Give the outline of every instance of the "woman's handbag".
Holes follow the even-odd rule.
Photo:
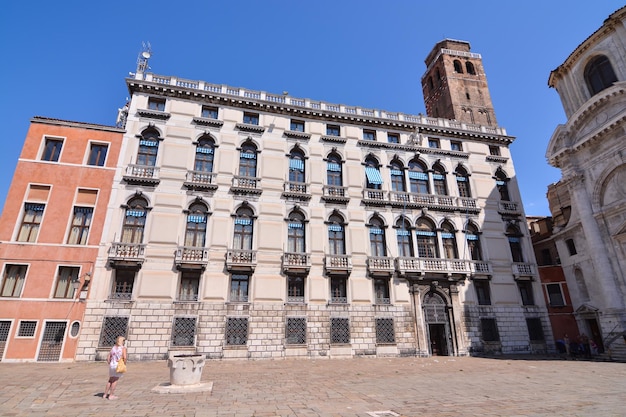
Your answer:
[[[116,372],[119,373],[124,373],[128,370],[127,369],[124,359],[120,359],[117,364],[116,368]]]

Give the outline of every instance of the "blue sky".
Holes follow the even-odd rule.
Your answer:
[[[473,51],[482,55],[498,123],[517,138],[511,149],[527,215],[549,215],[545,187],[560,178],[559,170],[549,167],[545,159],[546,146],[556,126],[566,120],[557,92],[547,87],[548,75],[613,12],[624,5],[623,0],[479,1],[359,0],[173,1],[26,1],[5,3],[0,17],[0,52],[1,60],[0,109],[4,122],[0,156],[0,208],[3,204],[31,117],[36,115],[76,121],[112,125],[128,94],[124,79],[134,69],[143,40],[152,44],[151,72],[276,93],[287,90],[291,96],[412,114],[425,113],[419,78],[425,70],[424,59],[436,42],[448,37],[469,41]]]

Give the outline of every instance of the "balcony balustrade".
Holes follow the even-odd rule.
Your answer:
[[[323,193],[322,200],[332,202],[347,203],[349,201],[348,188],[343,186],[339,186],[323,185]]]
[[[519,262],[517,263],[513,263],[513,274],[517,277],[526,276],[530,276],[531,277],[536,275],[535,265],[531,263],[527,263]]]
[[[381,205],[389,203],[390,205],[398,207],[421,208],[425,207],[437,210],[450,211],[457,210],[465,212],[479,212],[480,208],[477,203],[477,199],[465,197],[458,197],[443,195],[413,193],[400,191],[387,191],[372,189],[364,189],[363,194],[364,203],[372,205]]]
[[[350,255],[333,255],[327,254],[325,256],[324,263],[327,273],[332,274],[347,274],[351,272],[352,268],[352,261]]]
[[[283,195],[287,197],[297,198],[305,200],[309,200],[311,197],[310,190],[310,186],[308,183],[298,182],[291,182],[289,181],[284,183],[284,188]]]
[[[309,253],[285,252],[283,255],[283,271],[286,273],[304,273],[309,271],[311,267],[311,257]]]
[[[214,190],[218,188],[216,181],[217,175],[216,173],[201,171],[188,171],[186,175],[186,179],[184,183],[187,188],[197,190]]]
[[[179,246],[176,251],[175,258],[175,264],[178,269],[185,267],[188,268],[197,268],[204,269],[208,263],[208,250],[203,247],[197,247]]]
[[[159,168],[154,166],[140,165],[134,164],[130,164],[126,167],[126,171],[123,178],[126,182],[133,184],[137,184],[156,185],[160,182],[159,175]]]
[[[471,262],[467,260],[458,259],[424,258],[398,257],[396,260],[396,269],[400,275],[412,275],[410,274],[422,275],[426,273],[455,274],[470,275],[471,271]]]
[[[141,265],[145,260],[145,244],[132,243],[114,242],[109,249],[108,254],[108,258],[109,262],[114,264],[121,263],[132,263]]]
[[[470,265],[472,273],[472,275],[476,276],[477,275],[490,275],[492,274],[492,270],[491,263],[486,261],[484,261],[472,260],[471,262],[470,260]]]
[[[233,176],[232,182],[231,191],[236,193],[243,194],[262,194],[262,189],[260,185],[262,179],[257,177],[237,176]]]
[[[369,274],[378,276],[383,275],[388,276],[392,275],[395,269],[394,264],[394,258],[390,257],[379,257],[369,256],[367,259],[367,266]]]
[[[507,201],[500,201],[499,204],[499,213],[514,214],[521,214],[521,206],[517,202]]]
[[[257,262],[257,250],[235,249],[228,249],[226,256],[226,266],[229,271],[247,271],[251,272],[256,268]]]

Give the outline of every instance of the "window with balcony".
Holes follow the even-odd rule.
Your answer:
[[[422,218],[419,218],[416,224],[416,237],[418,253],[418,257],[423,258],[439,258],[437,239],[437,235],[434,226],[430,220]]]
[[[387,133],[387,142],[390,143],[399,144],[400,142],[400,135],[396,133]]]
[[[584,78],[591,95],[592,96],[609,87],[618,80],[608,58],[602,54],[593,59],[586,65],[584,73]]]
[[[243,122],[244,124],[255,125],[259,125],[259,114],[255,113],[253,113],[245,112],[243,116]]]
[[[140,166],[145,166],[152,167],[156,166],[157,157],[159,145],[159,135],[157,131],[153,129],[146,129],[142,134],[141,138],[140,138],[136,164]]]
[[[106,144],[94,143],[90,143],[90,149],[87,164],[91,166],[105,166],[106,157],[108,149],[108,145]]]
[[[374,130],[363,130],[363,140],[370,141],[376,141],[376,131]]]
[[[557,283],[553,283],[551,284],[546,284],[546,290],[548,295],[549,301],[549,305],[555,307],[566,306],[562,291],[561,284]]]
[[[375,304],[382,305],[390,305],[389,279],[380,278],[378,279],[374,279],[374,284]]]
[[[447,185],[446,180],[446,171],[441,165],[437,164],[433,166],[433,182],[435,194],[440,195],[448,195]]]
[[[230,302],[248,302],[248,293],[249,289],[250,275],[246,274],[231,274],[230,291]]]
[[[67,243],[77,245],[86,245],[88,241],[88,237],[92,219],[93,211],[93,207],[81,207],[75,206],[73,212],[73,216],[70,231],[68,237]]]
[[[330,283],[331,287],[331,293],[330,302],[334,304],[347,304],[347,277],[331,277]]]
[[[480,318],[481,325],[482,339],[486,342],[496,342],[500,341],[497,325],[496,319],[492,318]]]
[[[161,111],[165,111],[165,107],[166,101],[165,99],[150,97],[148,100],[148,109],[150,110]]]
[[[464,167],[458,166],[455,172],[457,186],[460,197],[470,198],[472,196],[469,181],[469,176]]]
[[[28,267],[25,265],[5,264],[5,268],[0,291],[0,297],[20,297],[25,281],[26,272]]]
[[[45,204],[35,203],[24,203],[24,213],[16,241],[20,242],[36,242],[42,219],[45,208]]]
[[[338,125],[328,124],[326,127],[326,135],[331,136],[340,136],[340,128]]]
[[[409,170],[408,174],[410,183],[410,189],[411,193],[426,194],[430,193],[428,177],[426,166],[420,162],[413,159],[409,164]]]
[[[304,121],[291,119],[290,124],[290,129],[291,131],[300,132],[304,132],[305,130],[305,125]]]
[[[211,173],[213,170],[215,148],[215,144],[212,138],[208,136],[203,136],[198,142],[196,146],[195,158],[194,163],[194,171],[201,173]]]
[[[382,190],[383,179],[379,170],[379,162],[372,157],[368,157],[365,162],[366,186],[367,190],[368,189]]]
[[[327,185],[335,187],[343,187],[342,174],[342,161],[340,156],[335,154],[329,154],[327,161]]]
[[[483,259],[482,254],[481,245],[479,236],[479,232],[478,228],[474,225],[470,223],[467,227],[465,236],[468,248],[469,253],[472,260],[480,261]]]
[[[473,281],[477,296],[478,304],[481,305],[491,305],[490,288],[488,280],[475,280]]]
[[[185,234],[185,240],[184,247],[204,247],[205,243],[207,226],[208,213],[208,209],[206,205],[200,202],[197,202],[190,205],[187,215],[187,218]]]
[[[194,302],[199,300],[199,286],[200,282],[201,272],[197,271],[182,271],[180,274],[180,283],[178,291],[178,295],[177,300],[187,302]]]
[[[237,210],[234,222],[234,228],[233,249],[246,250],[252,250],[253,246],[253,239],[254,219],[252,210],[248,207],[241,207]]]
[[[508,183],[509,179],[505,173],[499,168],[495,176],[496,182],[496,186],[498,190],[500,197],[500,201],[511,201],[508,187]]]
[[[406,192],[406,185],[404,175],[404,168],[400,162],[396,161],[392,161],[390,165],[390,169],[391,183],[392,191],[401,192]]]
[[[507,228],[506,233],[513,262],[524,262],[524,258],[522,253],[521,238],[522,234],[517,226],[512,225]]]
[[[533,290],[531,281],[525,281],[527,280],[521,281],[520,279],[517,284],[520,294],[523,305],[527,306],[535,304]]]
[[[442,226],[441,236],[443,247],[444,257],[448,259],[459,259],[456,239],[456,231],[452,224],[448,222],[444,222]]]
[[[304,303],[305,299],[305,277],[301,276],[291,275],[287,275],[287,301],[293,303]]]
[[[132,269],[125,269],[119,268],[113,270],[114,278],[112,291],[111,298],[119,300],[131,300],[133,290],[136,273],[136,270]]]
[[[369,229],[370,251],[371,256],[378,257],[383,257],[387,256],[385,236],[384,224],[380,218],[375,217],[370,220]]]
[[[239,175],[243,177],[254,178],[256,177],[257,167],[257,149],[255,145],[247,141],[242,147],[240,151],[239,170]]]
[[[344,219],[337,214],[335,214],[330,216],[328,224],[329,254],[334,255],[345,255],[346,253],[345,237],[344,226]]]
[[[79,268],[77,267],[59,266],[56,281],[54,294],[54,298],[63,298],[70,299],[74,297],[75,290],[72,284],[74,282],[79,282]]]
[[[201,117],[209,119],[218,119],[218,109],[217,107],[209,106],[202,106],[201,113]]]
[[[303,153],[299,149],[295,149],[290,152],[289,158],[289,181],[297,183],[305,183],[305,158]]]
[[[288,237],[288,252],[295,253],[306,253],[305,224],[305,217],[300,211],[294,211],[289,214],[287,225]]]
[[[146,200],[141,197],[135,197],[130,200],[125,210],[124,222],[122,227],[121,240],[122,243],[126,243],[139,244],[143,242],[144,231],[146,222],[147,210],[148,204]]]
[[[58,162],[62,148],[63,144],[63,139],[46,137],[45,139],[43,152],[41,157],[41,161]]]
[[[411,233],[411,229],[410,224],[407,219],[402,218],[397,221],[396,226],[396,233],[398,252],[398,257],[414,257],[414,251]]]

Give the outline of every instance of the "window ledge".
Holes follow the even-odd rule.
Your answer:
[[[486,161],[500,163],[505,163],[509,160],[507,159],[509,158],[495,155],[487,155],[486,157]]]
[[[224,122],[220,120],[200,117],[194,117],[192,120],[193,123],[199,125],[220,128],[223,126]]]
[[[335,136],[323,135],[325,136],[321,136],[321,140],[324,141],[328,142],[341,143],[346,143],[347,139],[339,136]]]
[[[311,135],[312,134],[298,131],[285,130],[287,131],[284,131],[284,135],[291,138],[301,139],[308,140],[311,138]]]
[[[257,133],[262,133],[265,131],[265,127],[264,127],[257,125],[248,124],[242,123],[237,123],[235,127],[239,130],[248,132]]]
[[[140,109],[136,112],[140,117],[144,117],[161,120],[167,120],[169,119],[171,115],[167,112],[154,110],[144,109]]]

